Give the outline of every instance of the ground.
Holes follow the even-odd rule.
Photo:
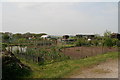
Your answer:
[[[87,68],[81,70],[83,71],[79,70],[78,71],[74,73],[75,74],[69,77],[72,78],[118,78],[118,60],[116,59],[110,59],[106,61],[97,65],[98,66],[94,66]]]

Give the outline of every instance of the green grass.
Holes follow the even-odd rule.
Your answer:
[[[63,48],[68,48],[76,46],[73,44],[65,44],[67,45],[62,45]]]
[[[108,59],[114,59],[118,57],[118,52],[109,52],[109,53],[97,55],[97,56],[87,58],[83,59],[75,60],[67,60],[59,62],[56,62],[51,64],[40,66],[39,65],[28,62],[24,61],[26,60],[21,60],[22,62],[30,67],[31,67],[32,71],[33,71],[32,74],[27,78],[63,78],[72,74],[74,71],[79,70],[83,68],[91,66],[105,61]]]

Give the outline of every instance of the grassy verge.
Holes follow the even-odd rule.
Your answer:
[[[32,74],[27,78],[62,78],[67,76],[65,75],[68,75],[75,71],[75,70],[80,69],[82,68],[91,66],[105,61],[108,59],[114,59],[118,57],[118,52],[109,52],[109,53],[97,55],[97,56],[87,58],[83,59],[75,60],[67,60],[63,61],[50,64],[41,66],[38,65],[33,63],[27,62],[26,61],[22,59],[21,61],[28,66],[31,67],[32,71],[33,71]]]

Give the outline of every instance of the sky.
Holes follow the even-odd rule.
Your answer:
[[[119,2],[119,0],[0,0],[2,2]]]
[[[26,33],[24,32],[45,33],[55,35],[72,34],[87,33],[102,34],[107,30],[113,32],[118,32],[118,3],[116,2],[6,2],[2,3],[2,31],[5,32],[7,31],[15,33]]]

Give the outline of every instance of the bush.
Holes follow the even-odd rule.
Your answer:
[[[117,45],[119,41],[117,38],[113,38],[112,40],[113,46],[117,46]]]
[[[42,65],[55,62],[60,61],[62,61],[69,58],[63,54],[60,50],[61,48],[60,47],[52,46],[48,48],[42,48],[38,49],[32,48],[27,49],[26,53],[22,53],[25,54],[27,54],[23,56],[26,56],[26,59],[27,60],[29,60],[29,57],[28,59],[27,56],[30,57],[28,56],[34,56],[38,59],[36,59],[39,65]],[[34,59],[31,57],[33,59],[31,59],[34,63]]]
[[[2,43],[2,49],[3,51],[7,49],[5,48],[9,45],[6,43]]]
[[[78,39],[75,43],[75,46],[79,46],[88,45],[88,42],[83,38]]]
[[[106,39],[105,37],[104,44],[105,46],[112,47],[113,45],[112,39],[108,37]]]
[[[29,76],[31,72],[31,71],[30,67],[27,66],[21,63],[20,60],[15,57],[14,54],[10,53],[7,53],[6,51],[6,53],[2,55],[2,80],[13,80],[15,78],[20,78],[25,76]]]
[[[94,40],[92,40],[92,44],[95,46],[98,46],[100,41],[96,39]]]

